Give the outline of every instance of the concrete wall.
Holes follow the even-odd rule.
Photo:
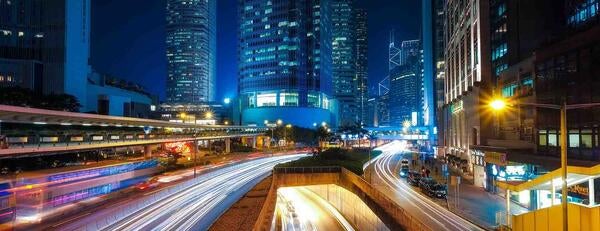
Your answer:
[[[368,206],[390,230],[400,230],[429,231],[430,229],[409,214],[391,199],[373,187],[361,177],[343,168],[337,168],[337,172],[331,171],[336,169],[325,169],[330,172],[321,171],[311,171],[311,168],[306,168],[305,173],[298,173],[297,168],[290,173],[281,168],[273,170],[273,182],[265,203],[253,230],[270,230],[276,205],[277,191],[279,187],[319,185],[326,184],[335,184],[344,188],[354,194]],[[314,168],[316,170],[320,168]]]
[[[512,217],[512,231],[544,231],[559,230],[562,225],[562,208],[560,204],[552,207],[541,209]],[[600,231],[600,207],[593,207],[591,208],[574,204],[568,204],[568,230],[595,231]]]
[[[307,186],[307,188],[326,200],[342,214],[353,226],[357,230],[373,230],[371,231],[390,230],[386,226],[368,206],[355,194],[335,184],[329,184],[325,185]]]

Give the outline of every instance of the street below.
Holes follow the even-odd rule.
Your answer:
[[[93,230],[170,230],[176,228],[180,230],[205,230],[232,204],[258,182],[268,175],[276,164],[296,159],[304,155],[290,155],[261,158],[230,166],[224,167],[214,171],[202,174],[197,177],[165,189],[147,193],[136,198],[131,198],[120,203],[94,211],[54,225],[47,229],[60,230],[78,230],[82,229]]]
[[[401,178],[398,173],[400,162],[403,158],[403,149],[399,149],[395,152],[389,151],[383,152],[373,163],[367,167],[365,174],[366,179],[377,189],[389,197],[405,210],[413,217],[418,220],[432,230],[446,230],[450,231],[459,230],[482,230],[482,228],[463,218],[451,212],[445,207],[417,191],[411,186],[406,183],[405,179]]]

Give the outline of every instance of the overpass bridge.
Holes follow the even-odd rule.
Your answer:
[[[371,127],[365,128],[370,134],[375,135],[378,139],[387,140],[396,140],[419,141],[425,141],[429,139],[429,134],[428,127],[420,126],[399,127],[393,126],[383,126],[379,127]]]
[[[228,153],[231,138],[240,138],[255,147],[258,139],[267,131],[266,127],[249,126],[203,125],[188,123],[180,123],[157,120],[99,115],[10,106],[0,104],[0,159],[35,155],[69,153],[110,148],[138,146],[144,146],[145,154],[149,154],[151,145],[181,142],[195,142],[198,148],[198,142],[217,140],[224,140]]]

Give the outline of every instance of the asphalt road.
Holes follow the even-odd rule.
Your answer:
[[[180,185],[172,185],[181,189],[173,190],[165,197],[156,197],[155,192],[150,192],[136,198],[132,198],[96,211],[83,214],[52,226],[51,229],[62,230],[79,230],[83,229],[112,230],[206,230],[226,210],[257,183],[269,174],[272,168],[277,164],[299,158],[304,155],[288,155],[263,158],[249,161],[232,166],[222,168],[199,176],[184,187]]]
[[[430,198],[416,191],[412,186],[408,185],[405,179],[399,177],[398,173],[400,161],[403,157],[402,149],[384,151],[372,164],[368,166],[365,174],[366,180],[371,180],[374,187],[391,198],[416,219],[420,221],[432,230],[446,230],[450,231],[459,230],[482,230],[481,228],[470,222],[451,212],[446,208],[437,203]]]
[[[350,224],[334,207],[325,200],[305,187],[286,187],[278,189],[278,197],[275,218],[281,220],[275,223],[281,225],[275,230],[290,231],[337,230],[355,230]]]

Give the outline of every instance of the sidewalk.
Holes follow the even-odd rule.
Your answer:
[[[498,226],[497,221],[496,214],[500,214],[505,217],[506,211],[506,202],[505,198],[488,192],[480,187],[474,186],[472,177],[466,176],[464,178],[458,169],[450,168],[450,176],[461,176],[462,180],[457,191],[457,187],[448,185],[447,201],[445,206],[452,212],[480,226],[490,230]],[[415,169],[421,169],[421,165],[431,169],[430,176],[438,182],[442,183],[446,182],[446,178],[443,176],[441,171],[443,163],[435,161],[432,169],[430,164],[423,165],[420,160]],[[527,209],[511,201],[511,214],[527,212]],[[435,170],[437,166],[437,173]]]

